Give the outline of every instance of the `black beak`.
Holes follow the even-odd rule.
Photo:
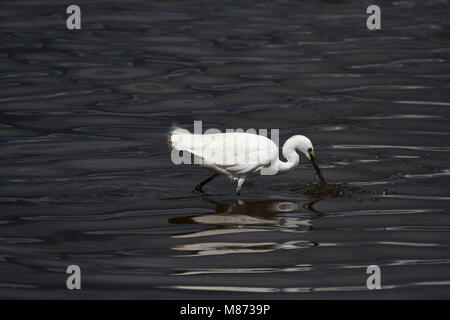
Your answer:
[[[316,172],[316,173],[320,180],[320,182],[325,182],[325,179],[324,179],[322,174],[316,162],[314,155],[310,153],[310,159]]]

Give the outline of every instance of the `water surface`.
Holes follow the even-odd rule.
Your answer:
[[[65,6],[56,1],[1,1],[0,24],[0,298],[120,298],[177,299],[186,298],[257,299],[376,298],[450,298],[450,192],[449,6],[447,1],[378,1],[382,11],[382,31],[372,32],[365,28],[367,4],[356,1],[114,1],[76,1],[82,10],[82,31],[67,31]],[[241,203],[234,197],[234,185],[222,176],[209,184],[203,197],[191,192],[195,184],[209,176],[206,170],[193,166],[172,164],[165,138],[172,122],[191,129],[195,120],[202,120],[204,128],[280,128],[281,143],[294,134],[306,134],[314,143],[320,166],[327,181],[339,188],[317,192],[312,167],[304,160],[296,170],[282,176],[254,178],[244,185]],[[82,268],[82,291],[66,290],[66,268],[73,263]],[[382,271],[382,291],[369,291],[366,287],[366,266],[378,264]]]

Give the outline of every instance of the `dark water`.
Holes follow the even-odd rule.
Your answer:
[[[365,28],[367,2],[353,1],[179,1],[75,1],[82,9],[82,31],[67,31],[65,5],[58,1],[0,1],[0,298],[256,298],[279,299],[327,298],[450,298],[450,135],[449,106],[450,11],[448,1],[380,1],[383,31],[371,32]],[[203,198],[191,193],[194,185],[209,175],[206,170],[193,166],[172,164],[166,142],[167,129],[173,122],[191,129],[195,120],[202,120],[204,128],[280,128],[281,143],[294,134],[303,133],[313,140],[323,175],[332,186],[325,190],[317,190],[311,165],[305,163],[285,176],[256,177],[243,186],[243,204],[236,201],[233,185],[222,176],[207,186]],[[66,290],[66,267],[74,263],[82,268],[82,291]],[[367,265],[380,265],[382,290],[366,290]]]

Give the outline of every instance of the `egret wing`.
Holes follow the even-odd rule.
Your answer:
[[[232,174],[248,174],[257,171],[261,168],[270,164],[271,161],[278,158],[278,148],[275,143],[266,137],[247,133],[224,133],[220,134],[213,134],[199,135],[194,139],[202,138],[197,140],[190,152],[201,158],[206,166],[215,166],[223,169]]]

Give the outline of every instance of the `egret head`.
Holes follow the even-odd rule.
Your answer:
[[[301,137],[299,146],[299,150],[311,161],[317,175],[321,181],[325,181],[321,172],[317,164],[315,156],[314,148],[310,139],[304,136],[299,136]]]

